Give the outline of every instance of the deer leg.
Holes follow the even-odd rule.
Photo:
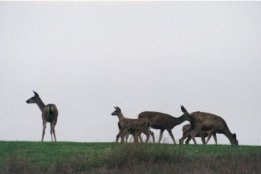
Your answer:
[[[189,144],[190,140],[191,140],[191,136],[189,136],[185,142],[185,144]]]
[[[198,128],[196,129],[194,129],[191,133],[191,137],[195,145],[196,144],[197,146],[197,143],[195,139],[196,135],[199,133],[200,129]]]
[[[202,143],[205,145],[206,144],[205,137],[203,136],[201,136]]]
[[[53,129],[51,124],[50,128],[51,140],[53,143]]]
[[[51,140],[53,143],[53,123],[50,123],[50,130]]]
[[[213,130],[210,130],[208,133],[208,137],[206,143],[206,145],[209,141],[213,133]]]
[[[149,130],[151,137],[152,135],[153,143],[155,143],[155,139],[154,134],[153,132]]]
[[[53,138],[54,136],[54,140],[56,143],[56,137],[55,130],[55,126],[57,122],[55,121],[51,123],[51,134],[52,140],[53,142]],[[53,134],[53,137],[52,136]]]
[[[165,129],[161,129],[160,132],[160,136],[158,142],[159,144],[160,142],[161,141],[164,130]]]
[[[120,128],[119,132],[116,137],[116,142],[117,144],[119,139],[121,136],[121,141],[123,144],[124,140],[124,136],[122,136],[123,132],[122,128],[121,130]]]
[[[142,136],[141,138],[142,132],[143,131],[138,131],[137,135],[137,139],[139,143],[143,143]]]
[[[138,143],[139,142],[138,139],[140,132],[141,131],[135,131],[134,136],[134,143]]]
[[[120,134],[121,139],[121,143],[124,143],[125,131],[121,131],[123,132]]]
[[[192,138],[195,145],[196,144],[197,146],[197,143],[195,139],[195,138],[196,137]]]
[[[145,130],[143,133],[146,135],[146,139],[145,143],[149,143],[148,142],[150,136],[150,134],[149,130]]]
[[[53,134],[54,138],[55,143],[57,140],[56,139],[55,128],[55,124],[52,128],[52,129]]]
[[[125,138],[128,133],[129,133],[129,129],[123,129],[125,130],[121,131],[120,135],[121,139],[121,143],[124,143],[124,136]]]
[[[57,140],[56,140],[55,127],[51,128],[53,129],[53,134],[55,143]]]
[[[179,143],[182,144],[183,144],[183,141],[187,138],[189,137],[190,138],[189,141],[191,139],[191,135],[190,135],[192,131],[190,127],[190,129],[184,133],[183,134],[182,138],[180,138]]]
[[[206,143],[207,145],[211,137],[211,134],[209,134],[207,139]]]
[[[140,143],[143,143],[142,135],[140,131],[140,134],[138,136]]]
[[[126,138],[126,140],[124,141],[128,142],[129,134],[131,133],[127,133]]]
[[[213,134],[213,135],[215,142],[216,146],[217,144],[217,140],[216,133]]]
[[[169,129],[167,130],[172,139],[174,143],[175,145],[176,143],[176,141],[175,140],[172,132],[171,129]]]
[[[43,128],[42,133],[42,137],[41,141],[43,142],[45,133],[46,126],[46,122],[44,120],[43,122]]]
[[[120,130],[116,137],[116,143],[118,143],[118,140],[120,136],[121,131]]]

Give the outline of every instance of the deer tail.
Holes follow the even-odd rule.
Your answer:
[[[53,114],[55,111],[55,107],[53,106],[49,106],[49,114]]]
[[[188,113],[186,109],[182,104],[181,107],[181,111],[185,114],[187,114]]]

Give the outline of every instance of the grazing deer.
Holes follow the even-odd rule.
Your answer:
[[[190,136],[193,140],[197,134],[201,132],[199,131],[208,131],[208,136],[207,140],[207,144],[211,136],[212,135],[216,133],[221,133],[225,135],[229,140],[232,145],[238,145],[238,141],[235,133],[233,135],[230,131],[224,119],[219,116],[210,113],[202,112],[194,112],[190,114],[187,111],[184,106],[181,106],[181,109],[184,114],[190,117],[190,122],[191,126],[189,130],[185,133],[179,141],[181,145],[185,139]]]
[[[58,115],[58,111],[56,105],[52,104],[49,104],[45,105],[38,94],[34,91],[33,90],[34,96],[26,101],[27,104],[33,103],[37,104],[40,109],[42,113],[43,128],[42,133],[42,137],[41,141],[45,140],[44,139],[45,131],[47,122],[50,122],[50,130],[52,142],[53,140],[53,135],[56,143],[55,126],[57,122]]]
[[[197,137],[201,137],[203,145],[204,144],[206,144],[205,137],[206,137],[208,136],[210,132],[209,131],[205,131],[201,130],[196,136]],[[187,125],[184,125],[182,129],[183,135],[184,136],[186,132],[190,129],[191,125],[189,124],[185,124]],[[189,144],[189,141],[192,139],[191,136],[188,136],[186,141],[184,142],[187,144]],[[217,140],[216,133],[213,134],[213,135],[215,142],[215,144],[217,144]],[[195,144],[197,144],[194,138],[193,140]]]
[[[159,144],[161,140],[164,130],[167,130],[172,139],[175,145],[176,143],[176,142],[172,133],[172,129],[176,126],[184,122],[185,121],[190,119],[190,117],[189,117],[185,114],[177,118],[172,116],[171,115],[159,112],[146,111],[141,113],[138,116],[138,118],[141,118],[150,120],[151,124],[151,128],[156,129],[160,129],[160,136],[158,142]]]
[[[119,132],[116,137],[116,141],[117,143],[120,136],[121,138],[121,142],[124,142],[124,137],[129,134],[129,133],[134,134],[134,142],[138,142],[138,135],[139,137],[141,133],[144,133],[146,136],[146,140],[145,142],[147,143],[149,139],[149,136],[152,135],[153,139],[153,143],[154,141],[154,134],[153,132],[149,130],[150,126],[150,121],[145,119],[135,119],[125,118],[121,111],[122,110],[118,107],[114,107],[115,109],[115,111],[110,114],[113,116],[118,116],[119,121],[118,124],[119,128]]]

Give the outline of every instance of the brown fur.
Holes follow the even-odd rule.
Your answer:
[[[232,134],[229,129],[224,119],[219,116],[210,113],[202,112],[194,112],[190,114],[188,113],[186,109],[182,106],[181,109],[184,114],[190,117],[190,121],[191,125],[190,129],[184,134],[180,140],[181,145],[182,144],[185,138],[191,136],[192,140],[200,131],[209,131],[207,142],[207,144],[211,136],[212,135],[216,133],[221,133],[225,135],[229,140],[232,145],[238,145],[238,141],[236,137],[236,134]]]
[[[205,137],[207,137],[210,133],[210,131],[205,131],[201,130],[195,137],[201,137],[203,145],[204,144],[206,144]],[[186,132],[190,129],[191,125],[189,124],[185,124],[187,125],[184,125],[182,129],[183,135],[184,136]],[[187,144],[189,144],[189,141],[192,139],[191,136],[188,136],[186,141],[184,142]],[[215,144],[217,144],[216,132],[215,134],[214,132],[213,136],[215,141]],[[195,144],[197,144],[194,138],[193,140]]]
[[[160,112],[146,111],[139,114],[138,118],[141,118],[150,120],[151,124],[151,127],[155,129],[160,129],[160,135],[158,143],[159,142],[160,144],[164,130],[167,130],[172,139],[175,145],[176,143],[176,142],[172,133],[172,129],[176,126],[189,119],[189,117],[186,117],[188,116],[183,114],[183,115],[177,118],[174,117],[168,114],[162,113]]]
[[[124,142],[124,137],[129,134],[129,133],[134,134],[134,141],[137,142],[138,142],[138,136],[142,133],[144,133],[146,136],[147,137],[146,142],[148,142],[149,136],[152,135],[154,142],[154,136],[153,132],[149,130],[150,126],[150,121],[145,119],[135,119],[125,118],[122,113],[120,108],[119,107],[115,107],[115,111],[110,115],[114,115],[118,116],[119,120],[118,124],[119,128],[119,132],[116,137],[116,141],[117,143],[120,136],[121,138],[121,142]]]

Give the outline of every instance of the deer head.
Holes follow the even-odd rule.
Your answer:
[[[120,112],[121,114],[121,110],[118,106],[113,108],[115,108],[115,111],[110,114],[113,116],[115,116],[119,114]]]
[[[234,145],[238,146],[238,142],[236,134],[234,133],[232,137],[233,137],[231,144],[232,142],[232,145]]]
[[[182,104],[181,106],[181,110],[183,113],[183,115],[181,115],[187,119],[187,120],[191,122],[192,121],[193,121],[190,114],[189,114],[186,109]]]
[[[26,103],[30,104],[33,103],[37,103],[39,100],[39,96],[37,92],[33,91],[34,95],[34,96],[25,101],[27,102]]]

